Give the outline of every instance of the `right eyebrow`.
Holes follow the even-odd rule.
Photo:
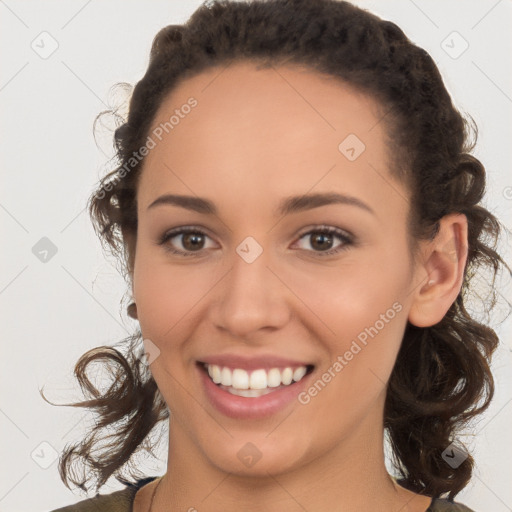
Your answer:
[[[147,210],[159,205],[172,205],[195,211],[199,213],[217,215],[217,209],[214,204],[214,203],[206,199],[193,196],[189,196],[169,194],[166,194],[159,197],[148,206]]]

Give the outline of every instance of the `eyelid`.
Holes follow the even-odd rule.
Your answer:
[[[200,234],[213,240],[213,237],[210,236],[207,229],[196,225],[182,225],[165,231],[157,240],[156,244],[159,246],[164,246],[164,250],[171,253],[186,257],[193,256],[198,257],[203,256],[206,249],[201,249],[198,251],[184,251],[180,249],[172,249],[168,243],[169,240],[177,236],[189,233],[195,233]]]
[[[314,225],[303,229],[297,237],[297,240],[294,245],[307,235],[315,233],[325,233],[337,237],[343,242],[340,246],[324,251],[305,250],[304,252],[310,255],[312,254],[316,256],[322,257],[335,256],[355,245],[355,238],[353,234],[348,231],[331,225],[322,224],[320,225]]]
[[[315,224],[302,229],[297,236],[300,238],[307,234],[314,232],[319,232],[325,231],[342,236],[348,239],[352,239],[356,237],[349,231],[329,224]]]

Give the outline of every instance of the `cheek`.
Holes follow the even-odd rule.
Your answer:
[[[327,355],[318,373],[328,381],[336,382],[331,391],[337,390],[331,399],[337,401],[341,393],[347,401],[362,395],[363,390],[367,390],[368,399],[382,390],[390,375],[400,346],[407,320],[407,311],[409,306],[410,276],[406,251],[397,250],[397,255],[403,254],[402,259],[390,252],[388,256],[381,250],[372,255],[359,255],[344,260],[343,264],[322,274],[303,273],[296,281],[294,290],[314,314],[309,328],[315,331]],[[330,394],[325,393],[326,403]]]
[[[159,354],[150,367],[151,372],[166,402],[175,416],[181,418],[181,412],[190,409],[189,394],[183,394],[182,388],[178,383],[184,383],[189,377],[190,366],[183,364],[184,360],[192,360],[188,357],[186,341],[197,323],[196,319],[202,304],[201,300],[215,281],[211,272],[200,271],[192,265],[177,265],[166,262],[164,256],[142,249],[137,255],[134,268],[133,287],[137,305],[138,320],[143,338],[151,340],[159,349]]]
[[[142,249],[136,258],[134,273],[134,294],[136,298],[139,321],[143,335],[149,337],[153,336],[158,339],[164,338],[190,316],[194,314],[195,308],[200,305],[201,300],[210,289],[212,289],[217,279],[215,273],[193,265],[179,265],[167,263],[164,256],[146,255]]]
[[[355,337],[366,328],[376,324],[378,331],[383,330],[382,321],[387,326],[391,324],[399,309],[404,309],[410,284],[408,272],[403,271],[408,268],[405,261],[389,261],[387,265],[372,259],[355,257],[351,260],[346,260],[337,267],[319,272],[304,272],[293,277],[289,275],[288,280],[293,279],[294,291],[325,326],[325,333],[330,333],[332,339],[342,342]]]
[[[311,425],[319,438],[325,438],[327,444],[340,435],[340,429],[347,432],[369,414],[376,413],[376,403],[382,404],[381,399],[394,366],[405,328],[407,317],[406,292],[406,278],[400,272],[388,270],[387,275],[381,275],[377,284],[373,281],[373,271],[360,272],[354,266],[348,272],[341,272],[322,283],[317,281],[316,286],[304,281],[304,291],[308,289],[312,304],[325,327],[317,327],[317,336],[321,341],[326,354],[317,372],[316,378],[300,397],[302,403],[317,415],[331,419],[327,424]]]

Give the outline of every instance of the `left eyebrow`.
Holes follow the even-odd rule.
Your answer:
[[[277,210],[277,215],[286,215],[323,206],[333,204],[341,204],[355,206],[367,211],[375,216],[374,210],[368,205],[356,197],[337,193],[316,193],[314,194],[310,194],[298,196],[292,196],[284,199],[280,204]]]

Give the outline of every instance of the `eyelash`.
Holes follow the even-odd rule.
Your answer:
[[[305,252],[311,252],[321,257],[334,255],[346,250],[355,244],[352,235],[338,228],[323,225],[317,226],[299,235],[298,241],[308,235],[315,234],[321,234],[336,235],[344,244],[328,251],[316,251],[308,250]],[[165,251],[181,256],[190,257],[198,256],[204,249],[196,251],[183,251],[172,248],[167,242],[171,239],[179,235],[192,234],[198,234],[202,236],[209,237],[204,231],[196,227],[190,226],[184,226],[165,232],[156,243],[160,246],[164,246]]]

